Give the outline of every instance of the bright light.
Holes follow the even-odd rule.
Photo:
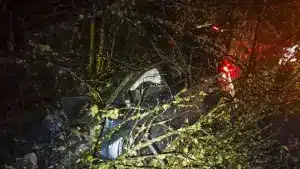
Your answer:
[[[241,70],[230,61],[227,59],[225,59],[221,61],[218,66],[218,72],[224,74],[226,74],[226,76],[230,76],[230,78],[234,79],[238,78]]]
[[[227,66],[225,66],[223,67],[224,71],[229,72],[229,70]]]
[[[212,29],[216,31],[219,31],[220,30],[219,27],[215,26],[212,26]]]
[[[223,78],[227,78],[227,75],[224,73],[221,74]]]

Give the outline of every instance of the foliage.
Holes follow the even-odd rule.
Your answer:
[[[216,62],[228,48],[228,41],[239,39],[247,42],[250,49],[255,49],[261,44],[268,46],[268,40],[253,37],[263,37],[264,31],[252,31],[261,24],[265,26],[267,30],[279,27],[268,17],[278,9],[272,4],[270,10],[263,12],[265,8],[254,9],[241,5],[237,5],[210,2],[190,1],[185,3],[176,1],[158,2],[146,1],[121,1],[97,12],[80,13],[79,18],[53,25],[39,33],[31,33],[29,44],[30,50],[25,59],[15,61],[28,69],[33,76],[45,69],[53,76],[52,80],[44,79],[44,74],[37,75],[37,79],[41,78],[43,82],[30,82],[37,85],[36,93],[43,93],[44,83],[54,87],[58,92],[47,91],[55,101],[64,96],[89,95],[92,99],[94,104],[84,118],[80,116],[80,121],[87,126],[74,126],[66,130],[63,147],[63,151],[59,152],[65,157],[57,165],[72,168],[141,168],[146,167],[163,168],[282,168],[298,160],[291,151],[291,144],[287,143],[282,149],[274,142],[273,131],[269,123],[275,115],[279,116],[284,112],[288,115],[292,112],[298,112],[300,107],[295,104],[299,101],[298,71],[296,70],[284,80],[278,80],[282,72],[276,65],[281,52],[276,53],[269,50],[263,53],[259,53],[255,50],[249,50],[247,54],[250,58],[259,55],[267,56],[276,55],[276,57],[266,57],[271,64],[265,62],[241,63],[244,73],[241,78],[234,82],[237,91],[236,99],[230,100],[226,97],[222,97],[216,108],[205,111],[201,110],[208,92],[202,89],[202,79],[206,79],[215,73],[214,68]],[[136,74],[151,67],[155,67],[158,63],[164,63],[173,69],[170,75],[179,74],[181,79],[188,87],[169,102],[154,105],[150,108],[138,104],[134,107],[126,108],[113,108],[105,106],[118,96],[123,95],[124,91],[116,89],[127,74]],[[114,137],[113,132],[107,135],[105,139],[99,141],[98,137],[101,132],[105,118],[117,119],[121,118],[124,124],[114,130],[128,136],[128,128],[122,128],[130,119],[141,123],[131,128],[125,145],[124,154],[114,161],[104,161],[97,158],[97,151],[110,137]],[[225,37],[210,35],[200,28],[220,22],[225,24]],[[168,140],[172,140],[159,154],[150,154],[148,148],[153,143],[159,143]],[[229,53],[237,56],[239,63],[244,50],[231,44]],[[143,139],[154,133],[157,128],[162,128],[166,130],[151,140]],[[95,70],[91,76],[88,71],[94,64],[102,67]],[[178,127],[171,127],[178,120],[186,123],[182,126]],[[267,18],[259,23],[256,12]],[[191,116],[198,117],[196,122],[189,122]],[[94,37],[90,36],[90,26],[94,28]],[[130,111],[133,115],[125,118]],[[88,43],[94,38],[93,45]],[[210,87],[211,91],[218,87]],[[89,21],[91,15],[94,21]],[[276,167],[270,167],[271,162]],[[89,56],[92,49],[93,55]],[[177,114],[171,116],[165,114]]]
[[[275,144],[266,136],[261,133],[268,128],[261,129],[257,124],[261,117],[256,113],[248,114],[244,113],[235,118],[233,114],[246,109],[241,103],[237,102],[233,105],[232,102],[227,102],[223,99],[216,107],[208,112],[204,112],[200,110],[200,106],[202,104],[204,95],[198,91],[192,91],[192,89],[178,95],[174,101],[167,104],[156,106],[155,108],[148,110],[141,107],[136,107],[119,110],[121,118],[124,112],[132,111],[135,116],[131,116],[127,119],[124,119],[123,124],[130,120],[135,119],[141,122],[139,125],[132,128],[130,134],[127,139],[124,149],[125,152],[117,159],[113,161],[97,161],[100,159],[93,159],[92,156],[86,156],[85,161],[89,163],[91,168],[105,168],[109,166],[119,168],[141,168],[145,167],[172,168],[204,168],[258,168],[266,165],[273,157],[267,156],[269,149]],[[175,110],[178,114],[193,114],[200,118],[193,124],[189,125],[187,124],[179,128],[173,128],[169,125],[177,117],[160,118],[165,115],[172,114]],[[173,135],[175,139],[167,142],[167,147],[161,153],[152,155],[147,153],[148,146],[170,139]],[[153,135],[157,127],[165,128],[167,130],[151,140],[144,139],[149,135]],[[99,113],[108,111],[116,113],[116,109],[99,111]],[[167,164],[162,165],[160,160],[167,160]],[[189,120],[181,117],[181,121],[185,121]],[[235,105],[239,105],[236,109]],[[135,141],[131,141],[132,137]],[[90,164],[93,160],[94,164]]]

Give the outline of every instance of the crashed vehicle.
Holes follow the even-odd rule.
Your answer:
[[[162,104],[170,102],[174,97],[175,95],[179,93],[181,88],[178,86],[171,89],[172,84],[168,85],[166,82],[165,77],[159,68],[155,67],[139,75],[137,79],[133,83],[129,83],[124,92],[119,93],[123,93],[117,97],[113,98],[111,103],[109,103],[109,106],[114,107],[120,107],[125,106],[129,109],[138,106],[149,108],[153,108],[158,104]],[[124,144],[126,139],[130,141],[130,132],[134,126],[135,121],[130,121],[127,123],[122,125],[126,125],[125,129],[120,132],[118,131],[112,135],[120,135],[118,138],[112,136],[113,140],[107,140],[103,139],[100,155],[102,159],[112,160],[117,158],[118,156],[122,154]],[[108,133],[122,123],[122,119],[106,119],[104,130],[102,134],[102,138],[104,138],[106,133]],[[155,154],[159,153],[167,146],[170,139],[149,146],[149,150],[148,153]],[[151,128],[150,135],[145,139],[151,140],[158,136],[163,134],[163,128]],[[206,97],[210,97],[214,98],[206,102],[204,106],[208,106],[208,108],[212,108],[218,102],[219,96],[212,94]],[[175,128],[180,128],[184,120],[184,117],[178,119],[171,122],[170,121],[170,125],[175,126]],[[164,112],[164,118],[171,118],[176,116],[170,112]],[[192,123],[197,121],[194,116],[193,119],[187,119]],[[216,80],[217,76],[213,79]]]

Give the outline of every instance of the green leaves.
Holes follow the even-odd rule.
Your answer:
[[[104,118],[105,117],[113,119],[118,119],[119,115],[120,117],[119,111],[120,113],[120,110],[116,108],[113,108],[115,109],[110,110],[104,114]]]
[[[169,104],[165,104],[162,106],[164,110],[166,110],[170,108],[172,106]]]
[[[91,112],[92,117],[95,117],[98,113],[99,112],[98,107],[97,105],[93,105],[90,110]]]
[[[94,159],[92,155],[88,155],[86,159],[88,162],[93,162],[93,158]]]

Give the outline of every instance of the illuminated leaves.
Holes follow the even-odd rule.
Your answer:
[[[93,105],[90,110],[91,112],[92,117],[95,117],[98,113],[99,112],[98,107],[97,105]]]
[[[86,159],[88,162],[93,162],[93,158],[94,160],[93,156],[89,155],[88,155]]]
[[[120,116],[119,112],[120,114],[120,110],[116,108],[115,109],[109,110],[109,111],[105,113],[104,117],[110,118],[113,119],[118,119],[119,115]]]
[[[162,106],[164,110],[166,110],[170,108],[172,106],[169,104],[165,104]]]

